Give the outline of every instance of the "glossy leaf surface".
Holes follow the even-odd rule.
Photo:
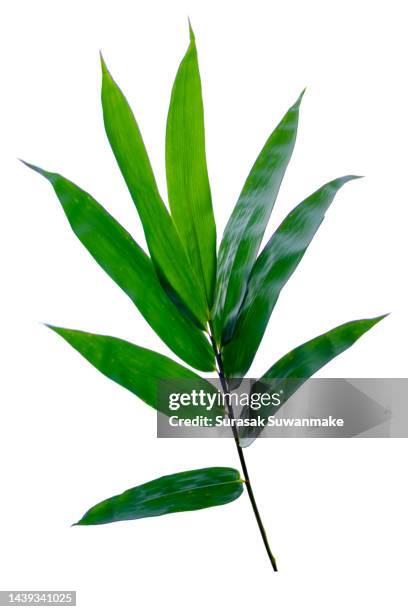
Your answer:
[[[164,278],[176,294],[186,310],[190,311],[195,320],[201,327],[205,327],[207,316],[207,308],[204,294],[190,266],[187,255],[172,219],[160,196],[151,165],[137,124],[131,109],[125,97],[111,76],[102,59],[102,102],[105,128],[111,147],[139,214],[143,227],[147,243],[153,262],[157,268],[160,276]]]
[[[173,87],[167,121],[166,138],[166,170],[169,202],[172,216],[197,278],[204,290],[209,311],[212,305],[216,267],[216,232],[206,160],[205,145],[204,116],[200,76],[194,34],[190,28],[190,44],[177,73]]]
[[[299,114],[299,108],[303,93],[286,114],[269,138],[251,170],[224,232],[219,251],[214,313],[213,312],[214,327],[217,340],[225,344],[231,339],[238,313],[245,293],[249,275],[256,258],[266,227],[295,144]]]
[[[94,525],[159,516],[171,513],[197,510],[229,503],[235,500],[242,494],[243,486],[239,472],[233,468],[217,467],[212,467],[177,473],[162,477],[130,489],[121,494],[102,501],[87,511],[77,525]]]
[[[137,396],[149,405],[166,415],[175,415],[167,402],[160,403],[160,385],[164,385],[167,392],[189,392],[193,388],[198,390],[202,389],[208,393],[213,393],[217,390],[208,382],[190,370],[163,355],[120,339],[109,336],[93,334],[77,330],[63,328],[49,325],[49,327],[64,339],[97,369],[103,374]],[[205,406],[181,406],[176,415],[183,418],[190,418],[201,415],[208,416]],[[214,416],[223,415],[223,408],[214,406]]]
[[[287,354],[274,364],[252,387],[252,393],[272,393],[279,390],[284,386],[283,396],[285,401],[305,382],[319,370],[333,359],[349,348],[363,335],[387,315],[383,315],[375,318],[352,321],[339,326],[299,346]],[[248,445],[260,434],[263,428],[257,427],[241,429],[240,435],[248,441],[242,445]],[[283,404],[276,408],[263,406],[260,410],[252,411],[251,416],[267,417],[273,415]],[[285,389],[285,379],[288,383]]]
[[[345,176],[329,182],[315,192],[291,211],[273,235],[259,256],[251,272],[244,301],[240,311],[232,339],[223,349],[223,361],[228,378],[238,378],[244,376],[252,363],[267,326],[270,317],[282,289],[298,265],[324,218],[326,212],[339,189],[346,183],[358,177],[354,176]]]
[[[209,343],[204,335],[192,322],[182,315],[161,286],[151,260],[130,235],[110,214],[87,193],[74,184],[58,174],[47,172],[35,166],[27,164],[30,168],[38,172],[50,181],[59,199],[73,231],[85,247],[104,270],[126,293],[161,339],[182,359],[192,366],[203,371],[214,371],[214,357]]]

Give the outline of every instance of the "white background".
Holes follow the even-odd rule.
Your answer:
[[[210,465],[238,465],[232,441],[156,440],[154,412],[122,388],[105,379],[60,339],[41,325],[41,321],[118,336],[170,354],[127,299],[87,254],[70,230],[50,185],[15,161],[18,156],[65,175],[92,193],[143,243],[141,226],[106,141],[101,118],[99,48],[134,109],[164,194],[164,128],[172,79],[188,43],[187,16],[191,17],[198,43],[206,116],[208,160],[218,227],[222,230],[251,165],[268,134],[305,85],[307,89],[302,106],[298,142],[266,235],[297,202],[328,180],[352,172],[366,177],[343,188],[313,243],[281,297],[251,373],[259,375],[288,349],[346,320],[393,312],[351,349],[320,372],[323,376],[407,377],[406,229],[408,221],[406,195],[407,92],[406,81],[406,28],[402,2],[350,1],[207,2],[201,1],[9,1],[2,4],[0,41],[2,70],[0,123],[2,224],[1,413],[0,589],[77,589],[80,612],[231,609],[340,611],[381,610],[406,611],[407,515],[406,469],[408,454],[407,440],[261,440],[246,451],[249,467],[280,572],[271,574],[246,495],[231,505],[200,512],[91,528],[68,527],[98,500],[160,475]]]

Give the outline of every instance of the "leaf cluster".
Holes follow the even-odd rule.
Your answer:
[[[168,414],[168,407],[159,404],[157,390],[159,379],[192,379],[198,388],[208,389],[211,385],[195,371],[212,372],[217,369],[224,379],[242,379],[251,366],[281,291],[299,264],[339,190],[358,177],[347,175],[328,182],[306,198],[290,212],[260,251],[260,246],[296,141],[303,92],[284,115],[265,143],[251,169],[223,233],[218,252],[212,200],[206,160],[203,103],[195,37],[190,27],[190,43],[174,80],[167,120],[165,151],[168,207],[160,194],[139,127],[125,96],[102,59],[102,110],[107,137],[142,224],[148,249],[147,254],[130,234],[90,194],[59,174],[26,164],[50,182],[74,233],[95,260],[126,294],[159,337],[187,367],[158,353],[117,338],[53,326],[49,326],[103,374],[129,390],[155,409]],[[94,524],[201,508],[226,503],[237,498],[242,493],[242,480],[233,468],[205,468],[163,477],[102,502],[87,512],[78,524]],[[306,380],[331,360],[347,349],[383,317],[356,320],[340,325],[290,351],[267,370],[255,384],[255,389],[272,390],[276,379]],[[261,431],[251,431],[254,439]]]

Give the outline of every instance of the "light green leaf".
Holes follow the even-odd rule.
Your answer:
[[[169,415],[175,414],[169,407],[168,402],[160,402],[164,397],[168,397],[170,391],[184,393],[196,389],[199,393],[201,389],[208,393],[214,394],[217,390],[210,383],[185,367],[158,353],[117,338],[48,325],[50,328],[63,338],[98,370],[107,377],[130,391],[152,407],[164,414]],[[205,406],[181,406],[176,415],[181,418],[190,418],[194,416],[208,416]],[[222,416],[224,412],[223,406],[214,406],[211,416]],[[164,393],[159,393],[161,388]]]
[[[161,339],[182,359],[191,366],[203,371],[214,371],[214,357],[209,343],[203,333],[189,320],[183,316],[163,289],[158,279],[153,265],[150,259],[122,226],[99,204],[87,193],[74,184],[58,174],[45,171],[30,164],[25,165],[38,172],[50,181],[61,203],[73,231],[85,247],[104,270],[126,293]]]
[[[269,138],[256,161],[249,175],[224,232],[219,251],[215,303],[213,314],[214,328],[217,341],[225,344],[231,339],[240,307],[244,297],[250,272],[255,261],[266,227],[295,144],[302,93],[296,102],[288,111]]]
[[[349,348],[363,335],[388,315],[383,315],[375,318],[356,320],[343,324],[315,338],[304,343],[285,355],[270,368],[265,373],[252,387],[252,393],[273,393],[284,388],[283,396],[286,402],[292,394],[314,374],[333,359]],[[248,427],[240,430],[240,436],[245,439],[243,445],[249,445],[261,432],[263,427]],[[283,406],[282,402],[279,407],[264,406],[258,411],[249,411],[248,417],[257,416],[262,417],[272,416]]]
[[[327,183],[291,211],[273,235],[258,258],[251,272],[244,301],[240,311],[232,339],[223,349],[223,361],[227,377],[240,378],[247,372],[254,358],[267,326],[270,317],[282,289],[298,265],[324,218],[326,212],[339,189],[346,183],[360,177],[352,176],[345,176]]]
[[[190,44],[180,66],[173,86],[167,122],[166,139],[166,170],[169,202],[172,216],[197,278],[204,290],[209,311],[212,305],[215,278],[216,258],[216,232],[206,160],[205,145],[204,116],[200,76],[194,35],[190,27]]]
[[[177,301],[181,302],[185,310],[190,312],[195,322],[205,329],[208,311],[204,294],[193,271],[191,270],[187,255],[172,219],[160,196],[150,162],[137,124],[131,109],[125,97],[111,76],[102,59],[102,101],[105,129],[114,154],[139,214],[143,227],[148,247],[153,261],[158,271],[159,277],[165,279],[165,289],[168,285],[172,288],[171,297],[177,296]]]
[[[165,476],[127,490],[123,493],[102,501],[86,512],[76,525],[94,525],[159,516],[177,512],[192,511],[227,504],[238,498],[243,492],[243,482],[238,471],[232,468],[218,467],[211,467],[177,473]]]

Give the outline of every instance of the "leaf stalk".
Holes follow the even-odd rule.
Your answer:
[[[266,533],[256,501],[251,482],[243,450],[240,444],[238,430],[235,424],[235,416],[230,401],[225,401],[229,417],[232,423],[231,427],[235,444],[239,458],[244,478],[245,485],[248,493],[254,515],[269,559],[273,569],[276,573],[278,570],[276,560],[271,550]],[[229,393],[229,387],[227,378],[225,376],[221,353],[214,338],[214,334],[211,322],[209,324],[209,335],[216,359],[218,376],[224,393]]]

